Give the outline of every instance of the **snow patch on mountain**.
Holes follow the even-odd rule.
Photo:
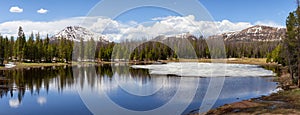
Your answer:
[[[286,29],[284,28],[273,27],[260,25],[256,25],[251,27],[250,27],[240,31],[233,32],[229,32],[221,34],[211,36],[208,38],[222,38],[226,41],[279,41],[283,39],[285,35]]]
[[[96,40],[94,41],[110,42],[108,38],[104,35],[98,34],[88,30],[88,29],[82,27],[76,26],[69,26],[65,28],[53,36],[52,39],[56,39],[65,38],[69,40],[76,41],[80,41],[80,39],[83,39],[83,41],[87,41],[91,39]]]

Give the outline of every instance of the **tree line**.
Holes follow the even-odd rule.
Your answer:
[[[273,61],[283,65],[284,66],[288,67],[288,70],[290,74],[291,78],[296,85],[297,83],[300,88],[300,78],[299,80],[300,72],[300,8],[298,3],[298,6],[296,10],[292,12],[290,12],[286,20],[286,27],[287,31],[286,32],[286,36],[282,43],[281,43],[273,50],[269,56],[268,61]]]
[[[0,35],[0,59],[8,61],[13,61],[34,62],[52,62],[53,60],[58,61],[62,61],[63,58],[65,62],[66,61],[71,60],[72,53],[73,47],[73,42],[64,38],[59,39],[51,41],[50,40],[50,39],[47,34],[46,38],[42,39],[39,33],[35,34],[31,33],[27,40],[26,37],[23,31],[22,27],[19,27],[18,35],[16,39],[13,36],[9,38],[8,37],[4,37]]]
[[[112,50],[113,52],[114,43],[112,42],[109,43],[97,42],[92,38],[85,42],[82,37],[79,41],[74,41],[63,37],[50,39],[48,35],[44,38],[41,37],[39,33],[35,34],[31,33],[27,39],[22,27],[19,27],[18,32],[16,39],[12,35],[10,38],[0,35],[0,65],[3,65],[3,61],[27,62],[36,63],[44,63],[59,62],[82,61],[88,61],[96,59],[107,61],[111,58]]]
[[[210,48],[207,44],[207,39],[200,37],[190,36],[186,38],[188,43],[182,43],[186,42],[180,38],[167,38],[164,40],[152,40],[144,43],[135,41],[126,41],[116,44],[113,50],[112,55],[112,59],[127,59],[133,61],[147,61],[168,60],[175,60],[179,58],[183,58],[190,59],[195,58],[194,54],[198,58],[214,58],[211,56],[212,50],[216,52],[213,53],[221,53],[223,52]],[[225,54],[221,54],[227,57],[218,57],[221,58],[265,58],[270,57],[273,51],[282,41],[249,41],[251,42],[245,41],[224,41]]]
[[[40,68],[22,69],[0,70],[0,76],[10,76],[8,81],[4,83],[5,82],[0,82],[0,85],[9,87],[13,85],[17,88],[11,89],[10,88],[4,89],[6,88],[0,90],[0,99],[4,97],[17,97],[21,103],[25,95],[26,90],[29,90],[30,94],[32,95],[36,93],[39,95],[42,90],[48,92],[51,84],[57,84],[57,92],[63,92],[67,87],[72,86],[78,84],[82,88],[86,85],[83,83],[88,82],[90,88],[96,87],[98,83],[103,83],[100,81],[112,79],[114,72],[118,73],[119,75],[126,76],[131,75],[135,79],[139,78],[147,80],[148,74],[148,70],[139,70],[133,69],[127,66],[112,66],[108,64],[106,64],[99,66],[86,66],[82,67],[74,66],[68,66],[50,67]]]
[[[17,61],[37,63],[44,62],[58,62],[81,61],[95,61],[99,62],[104,61],[113,61],[110,59],[128,59],[124,61],[147,61],[168,60],[182,58],[193,58],[193,52],[199,58],[211,58],[211,52],[206,39],[202,37],[189,36],[186,42],[179,38],[168,38],[161,42],[153,40],[145,43],[134,41],[124,41],[120,43],[95,41],[93,38],[86,40],[82,38],[78,41],[69,40],[65,38],[50,39],[48,35],[42,39],[39,33],[35,34],[31,33],[27,40],[22,28],[23,27],[19,27],[18,35],[15,41],[15,37],[4,37],[0,35],[0,59],[8,61]],[[227,58],[242,58],[246,57],[253,58],[264,58],[271,57],[273,50],[282,42],[270,41],[244,42],[239,41],[224,41],[225,49]]]

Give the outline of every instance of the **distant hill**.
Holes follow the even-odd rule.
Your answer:
[[[82,37],[83,41],[87,41],[91,39],[94,39],[96,41],[105,42],[109,42],[109,41],[106,36],[98,34],[88,30],[88,29],[82,27],[76,26],[70,26],[68,27],[67,27],[62,30],[50,38],[52,39],[52,40],[61,38],[65,38],[69,40],[77,41],[81,41],[80,40]]]
[[[256,41],[279,41],[283,39],[285,35],[286,30],[285,28],[281,28],[266,26],[260,25],[256,25],[251,27],[241,30],[242,31],[228,32],[216,35],[210,36],[207,38],[222,38],[226,41],[249,41],[247,42]],[[88,29],[82,27],[76,26],[70,26],[65,28],[58,33],[51,37],[52,40],[61,38],[62,37],[75,41],[79,41],[82,37],[84,41],[88,41],[92,38],[96,41],[104,42],[106,43],[111,42],[105,35],[101,35],[88,30]],[[153,40],[169,40],[173,39],[186,38],[190,40],[195,40],[198,38],[189,33],[184,33],[176,35],[172,36],[168,36],[162,35],[158,36]]]
[[[208,37],[208,39],[217,38],[221,38],[225,40],[223,41],[242,41],[246,42],[257,41],[280,41],[284,38],[286,31],[286,29],[285,28],[281,28],[266,26],[260,25],[256,25],[242,30],[240,31],[232,32],[228,32],[211,36]],[[182,34],[171,36],[166,36],[162,35],[155,38],[154,40],[167,40],[183,38],[190,40],[195,40],[198,38],[188,33],[184,33]]]
[[[217,35],[210,36],[209,38],[222,38],[226,41],[279,41],[283,39],[285,35],[286,29],[284,28],[271,27],[269,26],[256,25],[251,27],[250,27],[240,31],[233,32],[229,32]]]

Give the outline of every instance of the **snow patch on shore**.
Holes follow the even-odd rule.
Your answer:
[[[185,77],[190,76],[195,77],[193,76],[202,77],[225,77],[223,76],[230,77],[255,77],[270,76],[274,76],[276,75],[273,71],[265,69],[260,66],[256,65],[242,64],[235,64],[215,63],[194,63],[190,62],[188,63],[171,63],[159,65],[134,65],[130,66],[133,68],[148,69],[150,74],[165,75],[170,75],[187,76]]]

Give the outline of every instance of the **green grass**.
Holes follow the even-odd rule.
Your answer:
[[[17,62],[16,65],[17,66],[12,69],[16,69],[21,68],[34,67],[40,67],[55,66],[60,66],[69,65],[66,63],[23,63]],[[8,69],[4,67],[0,67],[0,70],[6,70]]]
[[[172,62],[204,62],[208,63],[213,62],[222,62],[231,63],[244,64],[248,64],[265,65],[269,64],[271,63],[266,63],[266,58],[231,58],[227,59],[188,59],[170,60],[160,60],[163,62],[167,62],[165,63]],[[16,65],[18,65],[14,68],[18,68],[35,67],[39,67],[54,66],[58,66],[69,65],[65,63],[27,63],[17,62]],[[84,64],[95,64],[95,62],[81,62]],[[109,61],[110,62],[102,62],[100,63],[108,64],[113,63]],[[79,64],[79,62],[74,62],[71,64]],[[5,67],[0,67],[0,69],[5,69]],[[156,61],[149,61],[149,63],[154,62]],[[131,62],[134,63],[138,63],[140,62]],[[146,62],[142,62],[140,63],[145,63]],[[128,62],[123,62],[126,63]],[[130,63],[129,61],[128,63]]]
[[[17,66],[15,67],[38,67],[53,66],[58,66],[69,65],[65,63],[17,63]]]

